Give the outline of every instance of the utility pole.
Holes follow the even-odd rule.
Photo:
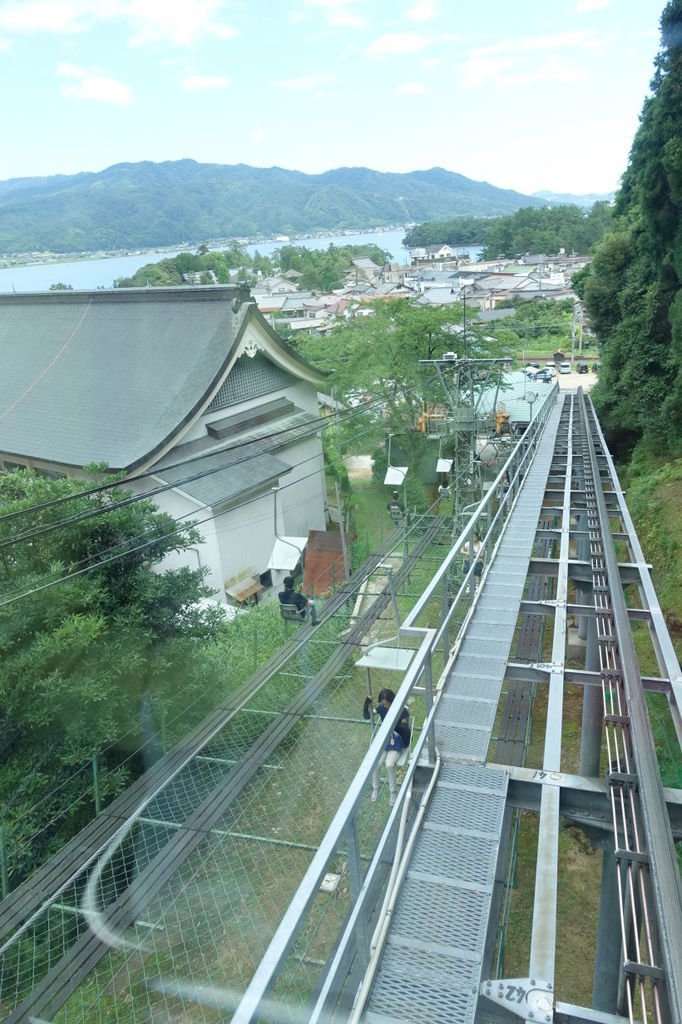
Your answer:
[[[449,427],[446,432],[454,437],[452,490],[453,494],[453,536],[457,535],[462,524],[464,509],[479,502],[482,496],[482,492],[476,448],[481,422],[479,407],[483,393],[495,377],[498,382],[502,367],[508,360],[500,358],[469,359],[465,356],[458,358],[455,353],[446,353],[442,359],[420,360],[420,364],[427,364],[435,367],[443,387],[450,410]]]

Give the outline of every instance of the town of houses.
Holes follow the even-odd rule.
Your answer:
[[[513,313],[508,300],[569,297],[571,275],[587,258],[536,255],[469,265],[447,245],[413,250],[411,265],[378,265],[368,258],[355,259],[342,287],[327,295],[301,290],[297,271],[257,280],[251,288],[186,281],[194,287],[148,288],[0,294],[0,351],[5,372],[0,380],[0,403],[7,409],[0,425],[0,470],[30,469],[52,477],[88,475],[88,465],[105,464],[139,494],[155,486],[157,507],[175,518],[200,517],[202,540],[195,548],[169,556],[163,565],[189,564],[202,567],[217,602],[233,609],[276,596],[285,575],[298,571],[308,592],[320,593],[346,574],[345,557],[339,533],[326,529],[333,520],[326,491],[321,436],[326,378],[285,342],[289,332],[325,333],[342,319],[374,314],[370,301],[407,297],[416,305],[442,307],[465,300],[483,321]]]
[[[570,280],[573,272],[585,265],[587,258],[579,256],[532,254],[519,255],[512,263],[503,258],[471,265],[449,245],[438,245],[410,249],[411,265],[391,263],[381,266],[366,257],[353,260],[351,268],[342,287],[329,293],[300,290],[298,271],[290,270],[280,276],[264,277],[251,287],[251,293],[261,313],[275,329],[293,335],[301,333],[323,334],[331,330],[339,318],[349,319],[373,314],[368,302],[408,297],[419,307],[443,307],[465,301],[472,309],[477,308],[479,320],[494,319],[500,304],[511,300],[562,299],[573,296]]]

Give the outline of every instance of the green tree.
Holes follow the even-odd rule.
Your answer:
[[[449,221],[434,221],[416,226],[409,231],[404,241],[407,246],[414,246],[438,244],[463,245],[480,244],[484,246],[483,259],[495,259],[500,255],[513,259],[517,254],[526,252],[556,254],[562,247],[568,252],[574,251],[584,253],[591,252],[611,226],[613,214],[609,202],[599,201],[588,211],[573,205],[539,208],[525,207],[510,215],[484,219],[472,217],[459,217]]]
[[[2,764],[0,768],[0,804],[4,807],[2,826],[14,883],[78,829],[93,813],[90,762],[100,756],[101,801],[111,799],[142,764],[139,754],[130,763],[129,754],[148,739],[144,754],[152,759],[159,753],[155,727],[185,703],[197,702],[206,685],[207,657],[206,642],[219,629],[217,611],[201,611],[197,602],[210,593],[203,583],[203,572],[184,568],[160,572],[158,566],[166,554],[196,544],[199,536],[191,526],[180,526],[145,500],[117,508],[116,501],[129,495],[123,489],[79,497],[83,481],[51,480],[27,470],[0,474],[0,697]],[[42,585],[83,569],[88,570],[45,590]],[[22,541],[21,534],[47,527],[47,531]],[[5,517],[39,506],[27,516]],[[95,485],[103,479],[96,474],[90,482]],[[45,504],[65,497],[64,504]],[[105,561],[113,553],[123,557]]]
[[[297,342],[303,355],[329,374],[329,382],[338,398],[351,406],[371,402],[372,414],[363,420],[363,444],[366,450],[382,446],[388,433],[401,435],[400,446],[410,464],[416,464],[426,438],[416,429],[425,402],[445,403],[446,397],[436,369],[419,361],[439,358],[446,351],[462,349],[463,304],[445,308],[420,308],[412,306],[407,299],[371,302],[366,307],[370,315],[362,316],[340,326],[325,339],[308,337]],[[467,333],[471,354],[483,356],[491,352],[494,343],[484,341],[478,328],[468,322]],[[348,442],[357,444],[357,426],[348,425]]]
[[[577,281],[601,345],[601,374],[593,396],[607,428],[611,445],[621,454],[637,444],[677,452],[682,448],[682,368],[680,279],[682,275],[682,31],[682,0],[670,0],[661,17],[662,48],[657,58],[651,96],[645,102],[622,185],[615,202],[615,230],[603,240],[587,273]]]

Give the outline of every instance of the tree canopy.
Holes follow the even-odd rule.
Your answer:
[[[682,299],[680,288],[682,257],[682,0],[670,0],[661,17],[662,48],[656,60],[651,96],[646,99],[621,188],[616,198],[614,230],[602,241],[587,272],[574,283],[583,298],[601,345],[601,374],[593,395],[615,451],[626,452],[639,442],[658,451],[678,452],[682,446]]]
[[[328,382],[337,398],[350,406],[368,406],[368,415],[362,417],[361,427],[352,419],[344,429],[349,443],[356,446],[361,435],[364,450],[373,452],[381,465],[381,454],[389,434],[400,435],[396,444],[410,465],[417,465],[426,440],[417,428],[424,402],[446,404],[446,395],[435,368],[419,361],[440,358],[445,351],[464,352],[463,329],[464,304],[438,308],[415,308],[407,298],[367,303],[367,314],[340,325],[325,338],[308,337],[295,339],[303,356],[330,374]],[[482,330],[469,319],[466,328],[468,354],[475,357],[496,354],[496,342],[484,339]]]
[[[555,254],[562,248],[568,252],[590,253],[612,224],[612,210],[610,204],[599,200],[588,210],[572,205],[558,205],[554,207],[535,208],[525,207],[510,215],[490,218],[461,217],[448,221],[433,221],[415,226],[406,235],[405,244],[409,246],[448,244],[457,246],[479,244],[484,247],[483,259],[494,259],[501,255],[509,259],[525,252]]]
[[[266,276],[294,270],[301,274],[298,283],[303,290],[330,291],[341,286],[345,277],[351,270],[353,260],[367,256],[381,267],[391,256],[377,245],[331,245],[324,249],[313,249],[300,245],[283,246],[275,250],[271,258],[256,254],[252,257],[239,245],[233,244],[226,250],[209,250],[204,244],[195,252],[182,252],[178,256],[140,267],[132,277],[117,279],[115,287],[156,287],[214,283],[225,284],[232,280],[231,272],[237,271],[237,281],[256,283],[259,273]]]
[[[143,761],[158,755],[158,738],[146,738],[179,704],[197,702],[206,685],[206,639],[214,635],[220,618],[216,610],[203,611],[198,602],[210,593],[203,584],[203,571],[184,568],[159,571],[166,554],[195,544],[199,536],[191,526],[180,526],[145,499],[118,506],[129,494],[121,489],[81,496],[82,481],[46,478],[28,470],[0,473],[0,804],[5,808],[0,818],[12,882],[19,879],[82,825],[93,813],[92,787],[86,783],[92,759],[100,756],[100,798],[103,803],[117,793]],[[103,481],[97,473],[89,482],[95,486]]]

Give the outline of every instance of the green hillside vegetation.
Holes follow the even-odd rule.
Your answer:
[[[595,253],[592,263],[574,279],[574,286],[582,296],[601,347],[601,375],[593,395],[613,451],[622,458],[634,453],[636,464],[667,453],[680,454],[682,446],[682,238],[682,0],[670,0],[661,17],[662,49],[657,58],[651,96],[646,99],[620,192],[616,196],[614,226]]]
[[[679,512],[682,495],[682,267],[682,0],[670,0],[661,17],[662,48],[656,59],[650,97],[646,98],[621,188],[616,197],[613,228],[597,248],[591,264],[574,277],[573,284],[584,301],[600,346],[600,376],[592,394],[611,449],[619,461],[630,508],[646,557],[651,561],[653,578],[679,659],[682,652],[682,549],[679,538]],[[670,725],[666,702],[651,696],[650,707],[664,783],[682,786],[678,741]],[[634,632],[642,672],[658,672],[645,629]]]
[[[42,251],[69,252],[139,248],[178,244],[188,240],[300,234],[346,229],[361,229],[457,215],[492,216],[511,212],[523,206],[543,206],[545,202],[438,168],[401,174],[383,173],[364,168],[339,168],[315,176],[277,167],[257,168],[246,165],[201,164],[189,159],[176,162],[117,164],[101,172],[0,182],[0,251],[7,253]]]
[[[432,221],[415,226],[406,234],[405,243],[408,247],[416,246],[446,244],[455,246],[480,245],[484,246],[483,259],[494,259],[501,255],[510,258],[525,252],[555,254],[562,248],[567,252],[589,253],[604,237],[612,222],[612,209],[608,202],[598,201],[588,211],[575,205],[562,205],[551,208],[523,208],[510,215],[484,219],[469,216],[446,220]]]
[[[274,252],[272,258],[256,255],[252,257],[240,246],[234,244],[226,250],[211,251],[203,244],[196,253],[185,252],[159,262],[144,265],[131,277],[118,279],[114,285],[119,288],[140,287],[163,287],[185,285],[190,283],[213,284],[212,272],[220,285],[232,281],[231,272],[237,271],[237,280],[247,283],[256,282],[258,272],[267,275],[295,270],[302,275],[296,282],[302,290],[330,291],[341,286],[355,259],[368,257],[381,267],[391,255],[375,245],[331,245],[325,250],[309,249],[303,246],[284,246]],[[200,275],[199,281],[187,281],[185,275]]]
[[[514,303],[515,311],[513,316],[505,319],[484,324],[485,335],[493,334],[502,353],[509,353],[521,360],[527,359],[531,356],[540,356],[545,360],[551,359],[556,351],[561,350],[568,355],[570,351],[573,320],[573,299],[558,300],[536,300],[532,302],[518,300]]]

